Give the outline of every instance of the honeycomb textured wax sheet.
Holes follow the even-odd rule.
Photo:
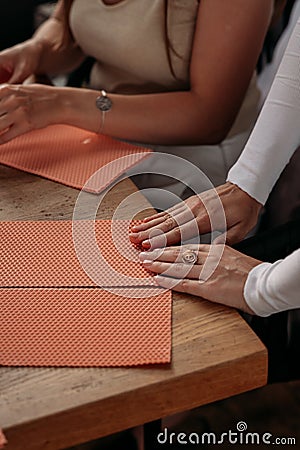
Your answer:
[[[139,253],[138,249],[133,247],[128,238],[128,233],[130,225],[130,221],[117,221],[101,220],[96,222],[90,221],[79,221],[73,222],[75,229],[72,230],[72,221],[4,222],[0,222],[0,286],[5,287],[17,286],[22,287],[104,286],[133,286],[156,285],[154,279],[141,265],[138,258]],[[77,257],[81,255],[86,269],[88,269],[89,277]],[[94,229],[95,239],[91,236]]]
[[[128,169],[151,154],[151,150],[114,139],[109,137],[66,125],[53,125],[46,128],[29,132],[16,138],[0,147],[0,163],[18,169],[50,179],[75,188],[82,189],[90,177],[99,169],[105,168],[86,186],[85,190],[96,193],[101,191]]]
[[[27,288],[0,288],[1,308],[0,364],[14,366],[75,366],[85,367],[98,366],[132,366],[156,363],[166,363],[170,361],[171,345],[171,297],[169,291],[162,291],[159,296],[143,298],[124,297],[98,288]]]
[[[132,246],[128,238],[130,221],[108,221],[81,221],[73,222],[78,229],[75,238],[71,221],[27,222],[0,222],[0,312],[1,322],[0,345],[0,365],[25,366],[132,366],[145,364],[170,362],[171,349],[171,293],[156,286],[152,277],[141,265],[138,259],[139,250]],[[98,287],[85,272],[78,260],[74,245],[75,240],[79,242],[84,253],[88,258],[88,263],[103,283],[110,286],[109,290]],[[89,231],[95,231],[96,251],[90,241]],[[103,258],[96,259],[100,249]]]

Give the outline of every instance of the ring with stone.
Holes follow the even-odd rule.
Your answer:
[[[192,250],[187,250],[183,252],[182,257],[183,262],[187,264],[192,264],[196,263],[198,258],[197,256],[197,252]]]

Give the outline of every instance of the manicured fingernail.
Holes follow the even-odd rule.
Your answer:
[[[151,260],[144,260],[142,263],[146,265],[149,265],[153,263],[153,261]]]
[[[135,225],[130,228],[134,231],[137,231],[138,229],[139,228]]]
[[[149,252],[141,252],[139,255],[139,257],[140,259],[149,258]]]
[[[140,241],[138,233],[130,233],[129,236],[129,238],[132,242],[140,244]]]
[[[163,279],[164,278],[158,275],[156,275],[153,277],[156,282],[159,283],[165,282],[165,280]]]
[[[146,248],[150,248],[151,246],[150,240],[146,240],[142,242],[142,246]]]

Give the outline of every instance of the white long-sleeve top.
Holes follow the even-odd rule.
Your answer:
[[[291,36],[279,68],[258,120],[241,156],[229,172],[227,180],[237,185],[251,196],[261,203],[265,203],[275,183],[300,143],[300,17]],[[267,263],[262,263],[250,271],[244,289],[244,296],[247,303],[254,313],[260,316],[268,316],[277,312],[296,308],[300,308],[300,249],[284,259],[273,264]]]

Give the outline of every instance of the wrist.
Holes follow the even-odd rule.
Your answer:
[[[226,182],[224,186],[227,186],[228,192],[229,190],[230,195],[234,195],[236,199],[236,201],[241,202],[248,205],[248,207],[257,212],[257,216],[264,205],[260,203],[237,185],[229,181],[227,182]]]
[[[59,111],[58,123],[66,124],[67,125],[72,125],[74,120],[73,115],[74,115],[75,107],[73,99],[71,93],[69,89],[64,87],[60,87],[62,88],[57,88],[58,92],[57,93],[57,101],[58,105],[57,108]]]
[[[101,113],[96,107],[96,99],[100,93],[96,91],[85,89],[71,88],[67,87],[65,88],[58,88],[59,92],[59,96],[58,100],[60,113],[59,112],[60,119],[59,123],[63,123],[67,125],[74,126],[95,132],[99,131],[101,124]]]
[[[244,297],[243,295],[243,297],[240,308],[239,309],[244,312],[250,315],[256,315],[256,314],[249,306]]]
[[[217,191],[223,207],[227,223],[227,229],[226,242],[232,244],[240,241],[256,226],[262,206],[258,201],[249,195],[238,186],[230,182],[228,182],[223,185],[218,187]]]
[[[63,103],[63,88],[35,83],[36,84],[32,84],[24,85],[24,89],[26,89],[26,92],[29,97],[32,96],[32,99],[38,98],[38,101],[31,101],[32,111],[30,112],[34,115],[37,125],[33,128],[43,128],[49,125],[60,124],[64,123],[63,119],[64,115],[64,112],[62,107]]]
[[[41,67],[41,62],[42,56],[46,49],[46,44],[47,43],[42,40],[33,37],[24,42],[25,46],[29,52],[30,57],[31,61],[31,65],[32,64],[34,60],[34,67],[32,67],[32,70],[34,74],[38,74],[43,73],[43,71]]]

